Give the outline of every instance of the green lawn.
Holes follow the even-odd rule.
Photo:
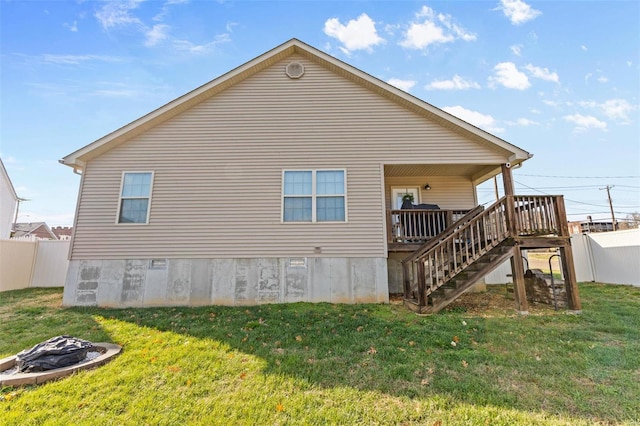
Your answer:
[[[489,293],[471,298],[429,318],[414,315],[398,304],[376,305],[287,304],[250,307],[222,307],[134,309],[62,309],[60,289],[33,289],[0,293],[0,357],[8,356],[48,338],[65,333],[96,342],[109,340],[125,347],[123,353],[105,366],[36,387],[0,389],[0,422],[4,424],[118,424],[418,424],[422,425],[479,424],[640,424],[640,288],[594,284],[580,284],[584,313],[578,316],[544,307],[532,307],[530,316],[515,316],[512,301],[504,301],[504,286],[493,286]]]

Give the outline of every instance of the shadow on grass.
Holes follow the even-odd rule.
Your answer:
[[[21,290],[0,292],[0,357],[10,356],[54,336],[66,334],[81,337],[94,342],[111,342],[111,338],[94,319],[90,314],[77,310],[60,310],[62,288],[33,288]]]
[[[512,409],[618,421],[632,418],[636,414],[639,386],[636,381],[640,364],[640,320],[637,314],[640,303],[640,291],[633,289],[582,285],[584,313],[581,317],[547,311],[543,315],[524,317],[499,315],[492,317],[468,312],[462,307],[428,317],[418,317],[399,305],[340,305],[304,303],[247,307],[149,308],[125,309],[71,308],[55,314],[37,311],[39,307],[13,306],[18,310],[11,322],[21,342],[31,339],[36,343],[52,335],[65,333],[95,341],[111,341],[93,317],[98,316],[154,329],[223,343],[240,352],[258,357],[266,363],[263,374],[284,375],[326,388],[346,387],[412,398],[421,398],[440,395],[468,404],[497,406]],[[37,330],[29,331],[29,317],[39,325]],[[6,352],[9,345],[2,343],[0,352]],[[602,398],[602,394],[616,395],[613,399]]]

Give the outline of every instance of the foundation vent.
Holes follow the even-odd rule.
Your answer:
[[[292,268],[306,268],[307,265],[306,258],[291,258],[289,259],[288,260],[288,266]]]

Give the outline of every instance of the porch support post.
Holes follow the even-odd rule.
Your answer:
[[[515,191],[514,188],[514,184],[511,170],[511,166],[506,164],[501,164],[501,171],[503,178],[503,182],[505,195],[509,196],[510,195],[514,195]]]
[[[514,283],[514,293],[517,312],[522,315],[528,315],[528,304],[526,296],[526,290],[524,280],[524,267],[520,246],[516,245],[513,248],[513,254],[511,260],[512,275]]]

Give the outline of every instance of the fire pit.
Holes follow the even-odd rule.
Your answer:
[[[0,386],[16,386],[40,384],[50,380],[66,377],[78,371],[91,369],[103,365],[121,352],[121,346],[110,343],[92,343],[84,341],[91,346],[82,348],[82,358],[72,362],[72,364],[57,368],[42,369],[45,371],[36,371],[41,368],[32,368],[26,372],[21,372],[20,369],[25,370],[24,365],[24,357],[34,359],[40,358],[45,360],[44,365],[49,363],[46,359],[48,354],[40,355],[33,355],[29,356],[29,351],[23,351],[19,354],[2,359],[0,359]],[[48,343],[67,336],[61,336],[35,346],[31,351]],[[47,357],[52,359],[58,354]],[[56,353],[55,349],[52,352]]]

